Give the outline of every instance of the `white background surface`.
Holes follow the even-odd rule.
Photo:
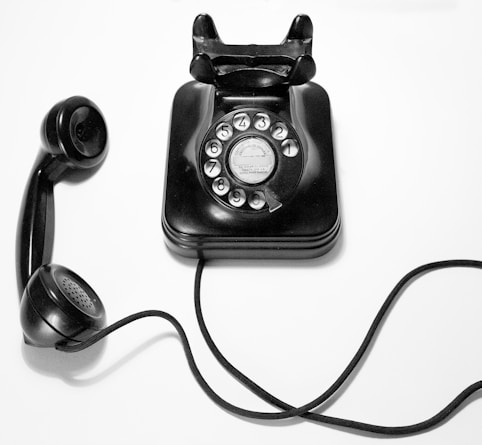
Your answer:
[[[482,4],[474,0],[379,0],[222,2],[218,1],[1,1],[0,10],[0,129],[2,150],[0,258],[2,302],[0,388],[0,442],[11,444],[161,443],[242,444],[366,444],[377,439],[297,420],[275,423],[243,420],[222,411],[205,396],[190,374],[178,337],[167,323],[156,319],[140,321],[110,337],[103,348],[72,355],[23,346],[19,323],[14,261],[16,221],[25,183],[40,144],[39,131],[42,118],[54,103],[74,94],[86,95],[100,105],[110,130],[110,153],[100,172],[82,184],[56,186],[57,225],[54,261],[69,267],[85,278],[103,299],[110,321],[149,307],[173,313],[184,324],[200,367],[213,388],[227,399],[246,408],[273,410],[231,380],[209,354],[195,322],[192,294],[195,262],[175,257],[166,250],[161,230],[161,206],[171,102],[176,90],[190,79],[191,25],[198,12],[210,12],[225,43],[278,43],[283,39],[295,14],[309,13],[315,28],[313,52],[318,71],[315,80],[326,88],[331,98],[343,233],[335,249],[322,259],[310,261],[216,261],[207,265],[202,288],[207,323],[225,356],[261,385],[292,405],[303,405],[325,390],[349,361],[387,293],[406,271],[427,261],[460,257],[482,259],[481,167],[482,163]],[[328,414],[387,425],[415,423],[433,415],[469,384],[481,378],[480,328],[482,272],[470,270],[448,270],[429,274],[410,286],[397,304],[369,356],[340,396],[322,411]],[[440,429],[399,441],[404,444],[477,444],[482,436],[482,401],[477,397]]]

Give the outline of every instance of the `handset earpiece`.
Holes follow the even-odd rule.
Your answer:
[[[57,104],[52,108],[44,119],[41,132],[44,149],[59,161],[57,173],[63,173],[60,165],[73,171],[79,169],[85,171],[97,166],[104,160],[107,153],[107,128],[103,117],[97,106],[88,99],[80,96],[75,96]],[[51,179],[57,181],[56,175],[51,173]]]
[[[53,186],[60,180],[74,175],[76,179],[91,175],[93,169],[101,165],[107,153],[107,128],[101,112],[94,103],[84,97],[76,96],[56,104],[44,119],[41,132],[43,145],[32,169],[25,192],[18,222],[16,262],[18,287],[21,298],[21,320],[27,342],[38,346],[53,346],[60,341],[79,341],[85,339],[90,333],[99,329],[105,324],[105,312],[101,302],[90,286],[75,273],[61,266],[50,264],[52,257],[55,221]]]

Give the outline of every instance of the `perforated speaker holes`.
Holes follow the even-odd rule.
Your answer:
[[[95,313],[95,306],[92,300],[84,290],[84,289],[71,279],[65,276],[64,275],[60,281],[61,288],[64,294],[71,302],[81,310],[89,314],[94,315]]]

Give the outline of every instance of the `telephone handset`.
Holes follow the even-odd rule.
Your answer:
[[[211,17],[204,14],[195,19],[193,29],[193,57],[189,71],[196,80],[183,85],[176,93],[173,104],[162,223],[168,247],[182,256],[205,258],[312,258],[326,253],[336,242],[340,227],[337,200],[329,99],[324,89],[309,80],[315,75],[315,65],[311,53],[313,26],[308,16],[300,15],[295,18],[285,39],[280,45],[226,45],[221,41]]]

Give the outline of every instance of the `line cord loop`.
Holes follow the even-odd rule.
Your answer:
[[[432,428],[446,419],[469,397],[482,388],[482,381],[478,381],[469,386],[459,394],[446,406],[432,417],[416,424],[401,426],[384,426],[324,415],[311,411],[331,398],[343,385],[365,354],[389,309],[393,304],[402,290],[415,278],[424,273],[444,268],[461,267],[482,269],[482,261],[472,260],[450,260],[428,263],[418,267],[407,273],[395,286],[382,305],[370,326],[358,350],[337,379],[322,394],[303,406],[293,407],[266,391],[229,362],[217,347],[206,326],[201,307],[201,279],[205,261],[199,260],[196,271],[194,293],[196,316],[202,334],[211,352],[223,368],[253,393],[270,404],[281,409],[281,411],[273,412],[252,411],[232,404],[221,397],[211,388],[202,375],[196,363],[186,334],[182,326],[175,317],[165,311],[151,310],[139,312],[126,317],[103,329],[85,341],[77,343],[62,343],[56,345],[56,349],[66,352],[78,352],[91,346],[116,330],[136,320],[148,317],[159,317],[169,322],[179,334],[189,366],[197,382],[208,396],[217,404],[233,414],[249,418],[265,420],[280,420],[299,416],[315,422],[367,432],[385,435],[406,435],[418,433]]]

